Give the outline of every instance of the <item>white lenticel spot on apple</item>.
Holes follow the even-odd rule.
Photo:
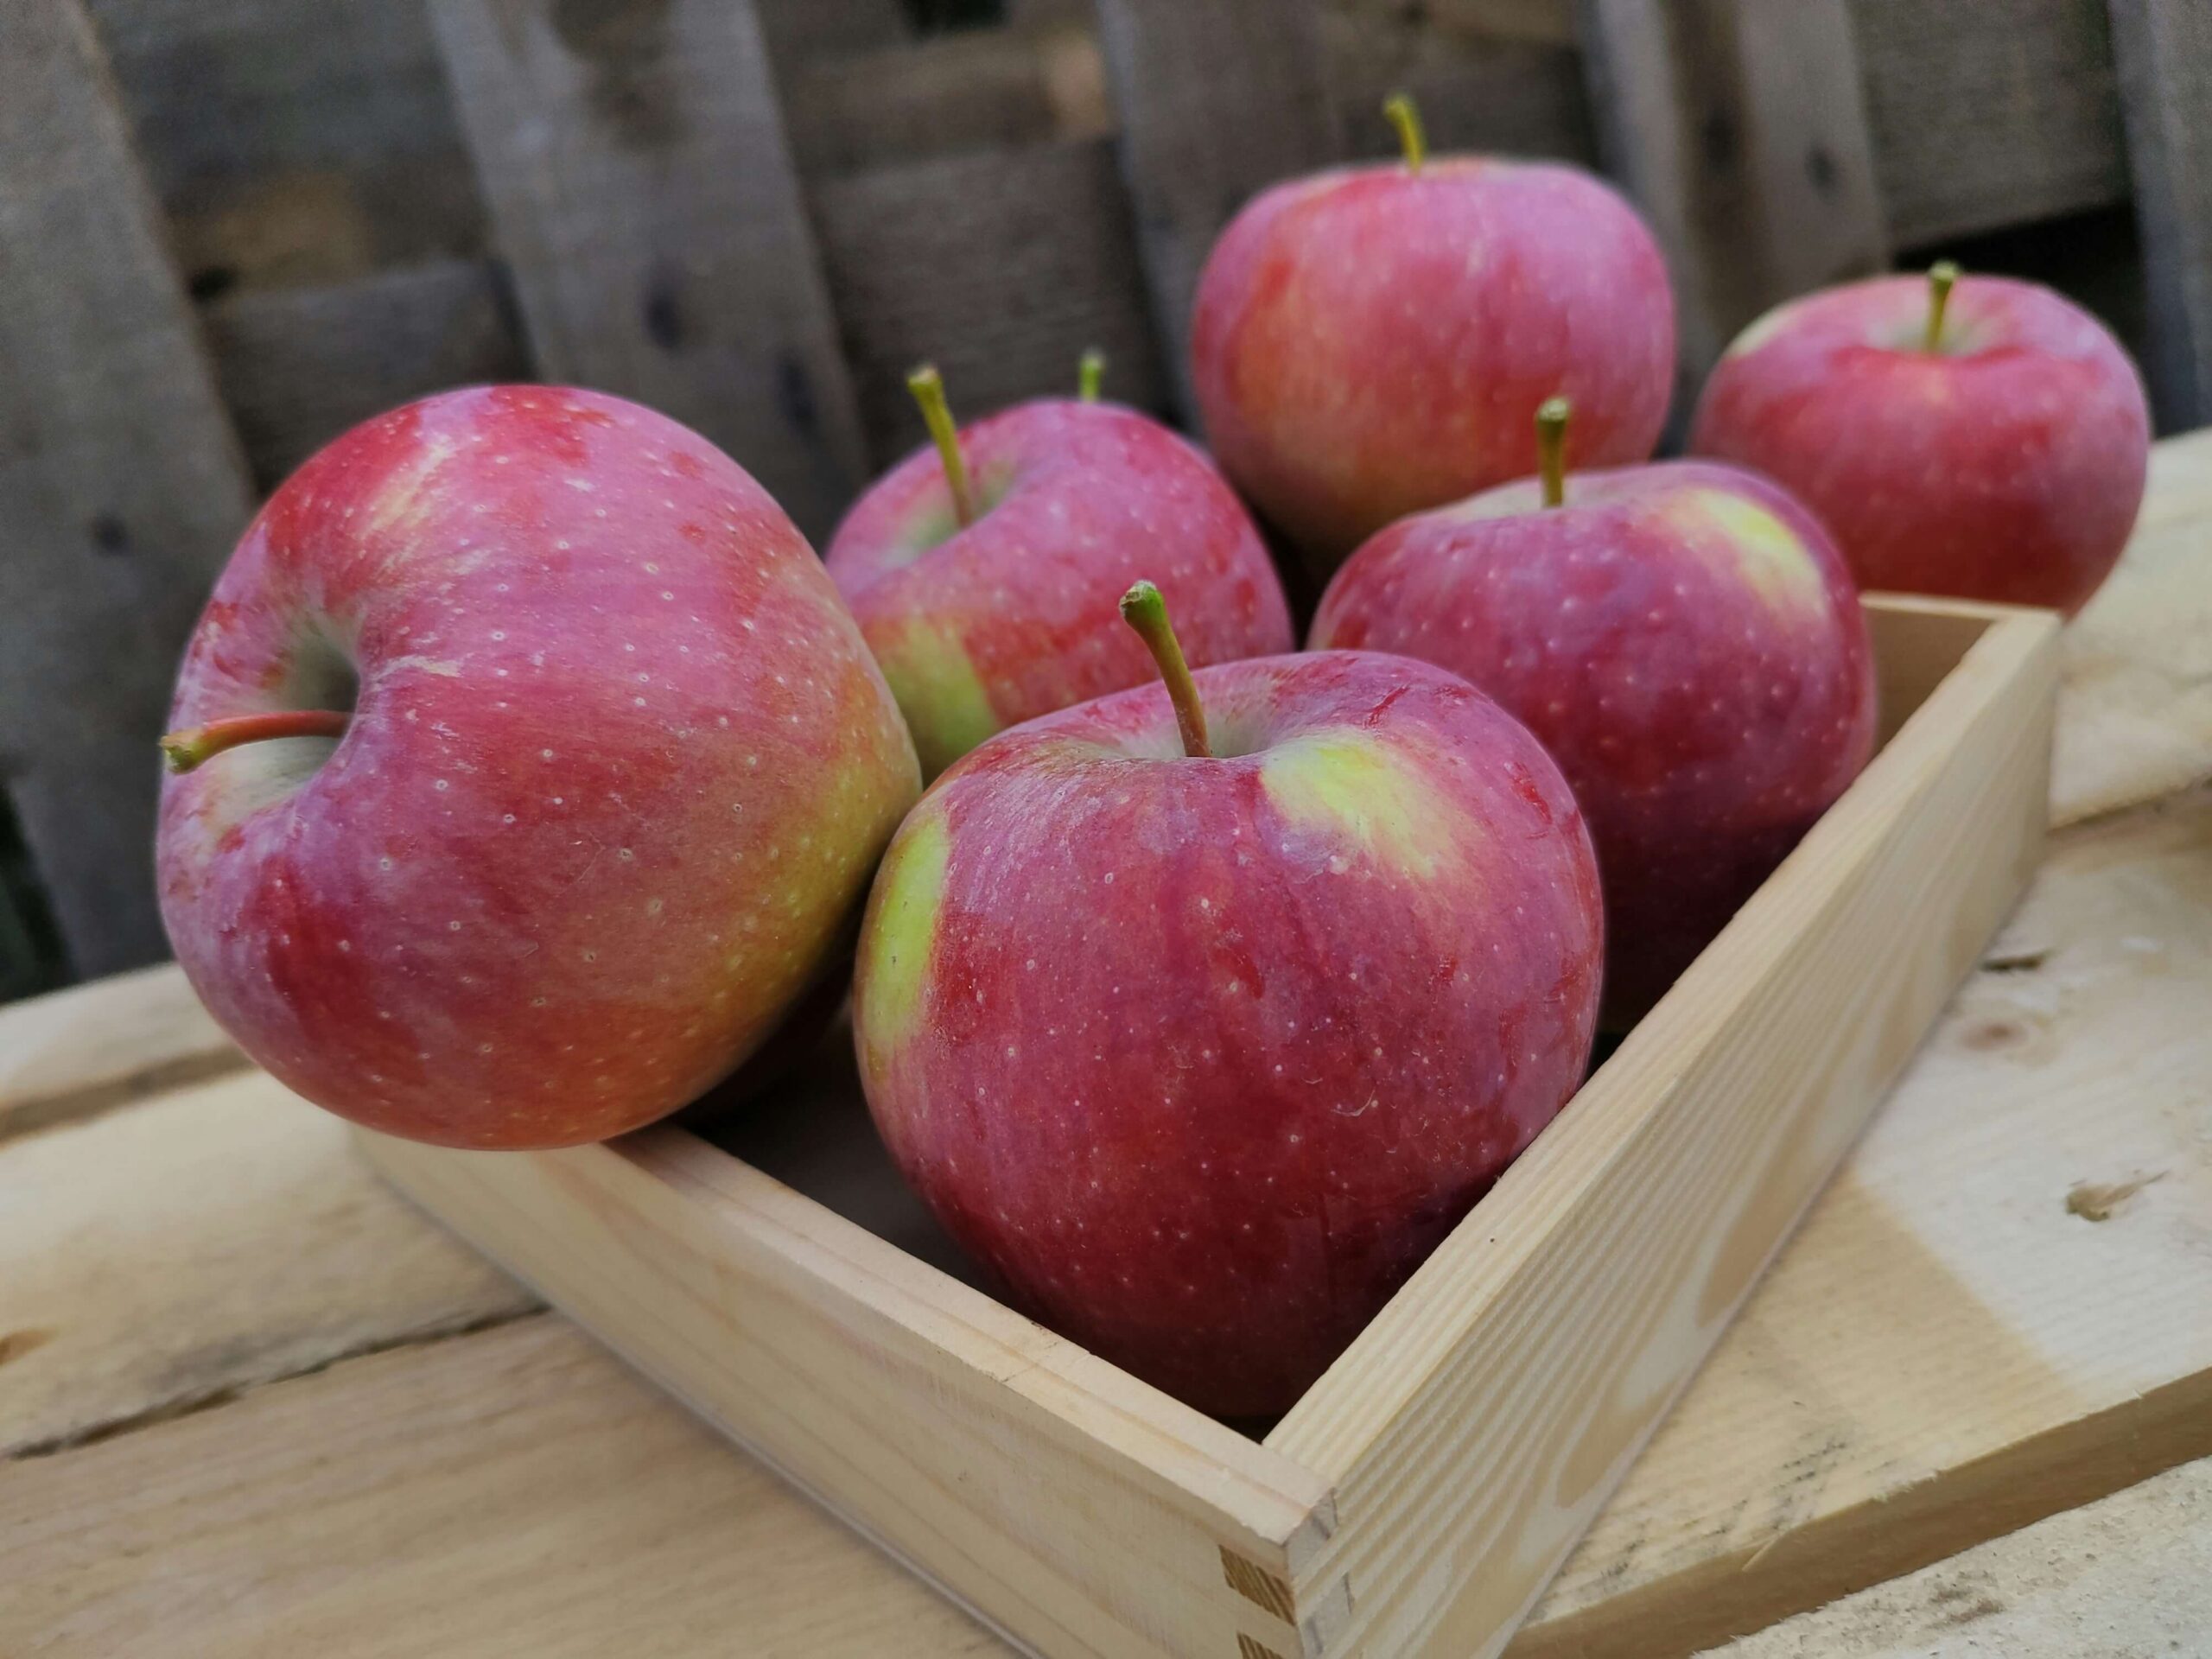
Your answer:
[[[434,790],[442,792],[449,789],[449,781],[444,779],[438,779],[434,780]]]

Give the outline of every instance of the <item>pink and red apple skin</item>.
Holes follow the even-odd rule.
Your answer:
[[[1325,594],[1312,628],[1313,646],[1402,652],[1459,673],[1520,717],[1560,764],[1590,825],[1605,882],[1608,929],[1605,1023],[1621,1029],[1647,1011],[1865,766],[1875,737],[1875,685],[1867,628],[1850,575],[1815,520],[1777,487],[1732,467],[1679,461],[1570,476],[1565,505],[1544,509],[1534,479],[1393,525],[1355,553]]]
[[[1206,1411],[1231,1418],[1278,1413],[1294,1401],[1569,1098],[1585,1073],[1593,1031],[1603,931],[1594,861],[1578,810],[1557,769],[1524,728],[1464,682],[1422,664],[1368,653],[1253,659],[1197,673],[1217,757],[1185,757],[1166,691],[1155,683],[1009,730],[946,772],[900,829],[872,892],[855,977],[855,1039],[869,1107],[897,1163],[952,1236],[1029,1312],[1085,1347]]]
[[[448,1145],[487,1147],[560,1146],[610,1136],[677,1109],[751,1054],[823,972],[919,778],[906,729],[850,617],[804,538],[751,477],[695,434],[642,408],[588,391],[499,386],[433,397],[355,428],[310,461],[274,495],[237,549],[189,645],[177,687],[175,727],[275,709],[344,705],[349,664],[359,672],[359,702],[342,738],[251,743],[166,781],[156,855],[162,911],[179,960],[213,1014],[254,1058],[307,1098],[373,1128]]]
[[[1543,399],[1564,394],[1576,409],[1570,456],[1581,467],[1642,461],[1652,453],[1669,408],[1675,374],[1674,305],[1661,252],[1637,214],[1607,186],[1570,167],[1446,156],[1410,172],[1402,163],[1334,170],[1274,188],[1249,203],[1223,233],[1205,264],[1196,297],[1192,348],[1194,382],[1210,443],[1227,476],[1325,573],[1385,524],[1536,470],[1532,416]]]
[[[1708,381],[1695,416],[1691,448],[1773,476],[1806,502],[1832,532],[1863,589],[1918,592],[2078,612],[2123,552],[2144,493],[2151,423],[2141,380],[2125,351],[2097,320],[2047,289],[2021,281],[1968,275],[1951,291],[1940,353],[1923,349],[1930,292],[1924,278],[1898,276],[1839,288],[1784,305],[1751,325],[1730,347]]]
[[[856,502],[834,536],[825,559],[907,716],[927,775],[933,776],[985,738],[1012,724],[1146,681],[1155,671],[1142,643],[1119,620],[1116,601],[1140,576],[1156,580],[1172,605],[1189,661],[1198,666],[1290,650],[1295,639],[1283,591],[1257,530],[1229,486],[1196,448],[1158,423],[1119,405],[1054,399],[1024,403],[964,429],[960,437],[982,510],[969,527],[958,526],[943,465],[934,448],[917,451]]]

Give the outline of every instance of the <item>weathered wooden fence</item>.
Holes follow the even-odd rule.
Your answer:
[[[162,954],[148,872],[156,734],[181,639],[251,502],[327,436],[390,404],[461,381],[527,377],[580,380],[646,400],[697,426],[751,467],[817,537],[868,474],[918,437],[902,376],[932,356],[967,411],[1066,385],[1079,347],[1106,349],[1115,396],[1178,413],[1186,302],[1211,236],[1253,189],[1288,172],[1393,148],[1376,106],[1394,86],[1421,97],[1437,146],[1546,154],[1604,166],[1639,199],[1669,247],[1683,304],[1686,376],[1774,299],[2005,227],[2136,203],[2152,383],[2167,426],[2212,418],[2212,5],[2188,0],[963,0],[988,26],[931,32],[925,0],[10,0],[0,13],[0,775],[44,897],[71,971],[100,973]]]

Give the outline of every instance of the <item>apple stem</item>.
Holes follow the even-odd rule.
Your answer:
[[[1410,93],[1399,92],[1389,96],[1383,105],[1383,112],[1398,133],[1408,172],[1417,173],[1421,169],[1427,154],[1426,139],[1417,106]]]
[[[1139,580],[1119,601],[1122,616],[1144,641],[1157,664],[1173,703],[1185,756],[1192,758],[1211,758],[1205,719],[1194,680],[1170,621],[1161,591],[1151,581]]]
[[[158,742],[171,772],[188,772],[214,755],[247,743],[281,738],[311,737],[339,738],[346,731],[351,715],[341,712],[324,710],[289,710],[219,719],[162,736]]]
[[[1564,505],[1567,472],[1565,452],[1566,431],[1571,414],[1571,404],[1565,397],[1553,396],[1540,404],[1535,416],[1543,505],[1548,508]]]
[[[976,519],[974,493],[966,460],[944,389],[942,378],[935,365],[925,363],[910,373],[907,383],[942,460],[958,524],[965,529]]]
[[[1961,273],[1956,263],[1946,260],[1936,263],[1929,269],[1930,306],[1923,349],[1929,353],[1940,352],[1942,329],[1948,300],[1953,288]]]
[[[1107,359],[1103,353],[1096,346],[1084,352],[1079,362],[1078,385],[1080,401],[1086,403],[1095,403],[1099,400]]]

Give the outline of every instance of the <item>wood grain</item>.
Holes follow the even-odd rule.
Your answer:
[[[305,1655],[452,1659],[683,1659],[741,1653],[757,1659],[946,1659],[1006,1650],[963,1615],[714,1436],[564,1320],[540,1317],[499,1330],[340,1363],[325,1374],[257,1390],[234,1404],[55,1457],[0,1466],[0,1650],[61,1659],[192,1654],[291,1659]]]
[[[2130,168],[2149,292],[2152,350],[2145,367],[2161,428],[2190,429],[2212,418],[2212,137],[2204,131],[2204,112],[2212,104],[2212,11],[2166,0],[2107,0],[2120,76]]]
[[[2212,580],[2208,580],[2207,545],[2212,545],[2212,431],[2160,442],[2153,448],[2149,493],[2133,539],[2112,578],[2065,632],[2065,695],[2054,756],[2053,823],[2063,824],[2114,812],[2212,780]]]
[[[1338,1498],[1338,1529],[1294,1588],[1347,1580],[1353,1612],[1343,1638],[1395,1654],[1497,1654],[1853,1141],[2027,879],[2041,848],[2056,629],[2050,620],[2024,612],[1986,627],[1953,618],[1967,644],[1957,667],[1565,1111],[1268,1438],[1268,1445],[1327,1477]]]
[[[2001,1531],[2212,1451],[2212,1107],[2201,1087],[2212,1052],[2202,1013],[2212,995],[2212,797],[2069,831],[1848,1163],[1524,1627],[1514,1655],[1668,1659],[1950,1554]],[[2150,1177],[2095,1224],[2068,1207],[2076,1188],[2119,1191]]]
[[[486,261],[441,260],[373,274],[345,284],[242,290],[213,302],[202,313],[219,384],[260,487],[270,490],[317,448],[350,427],[399,404],[456,385],[529,378],[531,371],[500,276]]]
[[[2112,52],[2102,0],[2006,0],[2001,6],[1919,0],[1848,0],[1859,49],[1875,167],[1894,245],[1902,249],[2125,200],[2130,186]]]
[[[1701,0],[1662,8],[1645,0],[1583,0],[1582,37],[1603,156],[1648,216],[1667,253],[1677,288],[1682,371],[1699,379],[1740,328],[1783,298],[1880,270],[1887,262],[1888,236],[1875,178],[1852,19],[1843,0],[1805,0],[1781,8],[1751,0]]]
[[[245,1058],[209,1017],[176,967],[164,963],[0,1007],[0,1140],[91,1115],[245,1066]]]
[[[92,975],[138,965],[165,954],[148,860],[158,782],[155,751],[181,643],[249,511],[245,474],[182,293],[162,246],[158,213],[138,170],[99,49],[77,0],[0,7],[0,519],[8,540],[0,564],[0,612],[9,629],[0,656],[0,769],[75,969]]]
[[[1185,415],[1196,421],[1187,379],[1189,313],[1203,261],[1219,230],[1248,198],[1264,187],[1334,160],[1342,144],[1326,82],[1314,0],[1097,0],[1099,30],[1121,128],[1121,156],[1136,218],[1154,316]]]
[[[547,1154],[458,1154],[362,1134],[364,1153],[416,1198],[572,1312],[612,1346],[796,1484],[835,1503],[848,1522],[1032,1646],[1049,1653],[1179,1654],[1229,1652],[1242,1634],[1276,1649],[1295,1638],[1277,1612],[1224,1586],[1224,1550],[1265,1580],[1288,1582],[1332,1521],[1325,1488],[1301,1467],[1178,1403],[683,1131],[658,1128],[608,1145]]]
[[[542,376],[630,396],[696,428],[753,472],[810,536],[823,536],[867,473],[860,428],[751,0],[613,0],[590,5],[553,0],[435,0],[432,16]]]
[[[1349,158],[1395,159],[1401,143],[1381,111],[1385,98],[1400,90],[1412,94],[1419,105],[1432,152],[1465,151],[1555,157],[1594,167],[1597,151],[1579,54],[1571,41],[1544,31],[1545,20],[1568,14],[1565,3],[1534,5],[1519,32],[1497,32],[1457,26],[1449,10],[1440,7],[1421,11],[1363,2],[1327,6],[1319,16],[1326,79]]]
[[[1135,229],[1109,141],[1090,139],[1009,153],[940,159],[822,182],[815,198],[830,284],[845,325],[854,378],[873,452],[885,464],[923,441],[922,426],[904,381],[916,362],[932,359],[941,367],[954,407],[967,419],[1027,396],[1072,396],[1078,356],[1093,344],[1108,353],[1107,395],[1140,408],[1162,409],[1169,399],[1168,382],[1144,302]]]
[[[0,1457],[22,1457],[192,1408],[357,1352],[485,1324],[535,1309],[535,1299],[451,1240],[429,1229],[348,1153],[345,1125],[300,1101],[262,1073],[248,1071],[48,1132],[0,1143]]]
[[[2160,1659],[2190,1651],[2212,1627],[2212,1460],[2178,1468],[2101,1500],[1978,1546],[1950,1560],[1716,1649],[1713,1659],[1979,1659],[1990,1655],[2047,1655],[2055,1659]]]

